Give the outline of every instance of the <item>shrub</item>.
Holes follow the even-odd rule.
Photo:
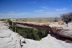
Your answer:
[[[61,16],[63,21],[67,24],[72,21],[72,13],[67,13],[69,14],[64,14]]]
[[[19,34],[25,38],[27,38],[35,40],[39,40],[43,38],[44,37],[46,37],[48,33],[47,30],[40,29],[30,28],[25,28],[14,26],[10,26],[9,28],[15,32],[19,33]]]
[[[7,21],[9,24],[10,25],[12,25],[12,22],[9,18]]]

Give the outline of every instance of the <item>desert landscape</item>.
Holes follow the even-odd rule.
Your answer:
[[[0,48],[72,48],[72,0],[0,0]]]
[[[20,19],[1,19],[0,24],[0,43],[1,41],[0,45],[1,44],[0,48],[5,48],[3,47],[8,48],[67,48],[65,47],[70,48],[72,48],[72,33],[71,35],[72,31],[72,27],[71,29],[72,23],[72,22],[68,23],[68,26],[66,26],[65,22],[64,22],[61,20],[55,21],[57,22],[53,21],[52,22],[50,21],[46,22],[48,21],[42,22],[43,21],[45,20],[42,20],[36,22],[33,20],[34,21],[30,21],[30,20],[26,22],[25,20],[24,22],[22,18],[22,20]],[[5,41],[4,43],[2,42]],[[41,21],[41,24],[40,22]]]

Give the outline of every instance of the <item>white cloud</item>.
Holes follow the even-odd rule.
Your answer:
[[[22,13],[10,12],[6,13],[0,13],[0,18],[20,18],[20,17],[25,15],[26,14],[22,12]]]
[[[65,11],[69,9],[66,8],[57,8],[56,11]]]
[[[49,9],[49,7],[45,6],[43,6],[42,9]]]
[[[6,13],[0,13],[0,17],[3,18],[21,18],[25,17],[23,18],[28,17],[54,17],[62,15],[61,14],[69,12],[69,10],[68,12],[66,8],[64,8],[60,9],[62,8],[58,9],[52,10],[50,12],[50,9],[41,9],[35,10],[31,12],[13,12],[13,11]]]

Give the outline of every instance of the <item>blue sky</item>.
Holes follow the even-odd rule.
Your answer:
[[[65,13],[68,13],[72,11],[72,0],[0,0],[0,18],[27,18],[40,17],[46,17],[44,18],[49,17],[57,17]]]

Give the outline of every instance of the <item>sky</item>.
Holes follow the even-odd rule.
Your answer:
[[[0,18],[31,18],[40,17],[44,18],[51,17],[58,17],[62,15],[63,14],[67,13],[72,12],[72,0],[0,0]]]

